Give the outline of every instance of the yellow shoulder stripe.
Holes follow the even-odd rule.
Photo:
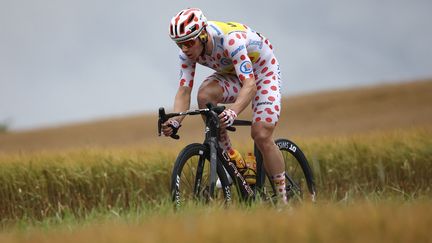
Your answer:
[[[212,21],[216,26],[220,28],[225,35],[231,33],[231,32],[240,31],[245,31],[246,29],[242,24],[234,22],[226,22]]]

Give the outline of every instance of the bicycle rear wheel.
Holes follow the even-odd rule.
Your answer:
[[[316,201],[316,189],[313,176],[313,173],[305,156],[301,150],[296,144],[291,141],[287,139],[277,139],[275,142],[279,148],[282,154],[285,166],[286,186],[287,196],[290,201],[301,201],[307,198],[306,197],[305,194],[309,194],[311,201]],[[274,186],[272,182],[267,175],[266,183],[265,181],[264,186],[264,192],[272,192],[272,197],[276,195],[276,191]]]
[[[189,202],[202,203],[207,203],[215,198],[222,198],[230,200],[230,194],[227,177],[225,171],[220,163],[217,164],[217,170],[218,176],[224,190],[217,191],[213,193],[210,190],[210,155],[209,148],[203,144],[195,143],[187,146],[182,150],[176,159],[171,178],[171,186],[172,200],[177,208]],[[214,198],[209,197],[214,194]]]

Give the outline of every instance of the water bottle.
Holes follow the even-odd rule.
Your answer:
[[[244,158],[247,167],[251,169],[255,172],[256,172],[256,159],[254,155],[252,155],[254,154],[250,152],[245,156],[245,160]]]
[[[238,169],[242,169],[246,168],[246,164],[240,153],[237,150],[233,149],[229,152],[229,156],[231,160],[235,162],[236,166]]]

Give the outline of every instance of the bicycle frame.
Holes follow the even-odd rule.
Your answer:
[[[198,145],[205,147],[208,152],[204,153],[200,149],[198,165],[193,190],[193,195],[199,198],[201,192],[207,193],[205,198],[210,199],[216,198],[214,194],[218,175],[221,182],[226,201],[231,201],[231,184],[228,180],[227,174],[233,179],[242,200],[254,199],[258,193],[266,199],[268,195],[264,186],[267,175],[264,167],[263,156],[254,142],[254,154],[256,158],[256,182],[253,186],[248,184],[238,170],[234,162],[232,162],[227,153],[223,149],[219,147],[220,127],[218,115],[226,108],[222,106],[215,106],[209,103],[205,109],[191,110],[185,112],[165,114],[164,108],[159,109],[158,131],[160,137],[162,124],[170,118],[178,116],[195,115],[205,115],[205,137],[204,142]],[[315,201],[316,195],[315,185],[312,172],[305,156],[298,146],[288,139],[278,139],[274,141],[281,151],[287,151],[293,156],[300,166],[302,172],[305,177],[308,189],[311,194],[312,201]],[[290,175],[286,173],[287,185],[287,190],[294,193],[299,192],[301,196],[303,190],[300,184],[293,179]],[[201,180],[203,173],[206,159],[210,161],[209,182],[204,191],[201,190]],[[180,188],[180,179],[177,174],[177,177],[172,179],[171,186],[173,194],[173,200],[179,203],[180,194],[174,194],[179,192]],[[253,122],[242,120],[235,120],[232,126],[225,128],[230,131],[235,131],[237,126],[251,126]],[[271,179],[269,182],[274,193],[276,189]],[[176,133],[170,136],[175,139],[180,139]]]
[[[230,161],[229,157],[219,146],[219,133],[220,127],[218,114],[226,108],[222,106],[217,107],[210,103],[209,102],[206,109],[192,110],[184,112],[166,114],[163,108],[159,108],[159,122],[158,120],[159,136],[161,133],[161,124],[168,120],[170,117],[189,115],[195,115],[202,114],[206,116],[205,129],[205,139],[203,144],[209,148],[210,154],[210,187],[209,185],[210,198],[214,198],[214,193],[217,179],[217,175],[221,176],[226,170],[234,180],[239,189],[243,199],[249,199],[255,197],[255,191],[245,180],[234,163]],[[231,198],[230,185],[223,185],[223,190],[228,202]],[[203,160],[199,162],[199,166],[197,169],[197,178],[201,178],[205,157]],[[236,121],[233,125],[250,125],[251,121]],[[201,181],[195,181],[195,192],[199,191]],[[171,135],[172,138],[179,139],[179,135]],[[235,131],[235,127],[231,127],[227,130]],[[257,169],[262,167],[262,161]],[[264,180],[258,184],[263,185]]]

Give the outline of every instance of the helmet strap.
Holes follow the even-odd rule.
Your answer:
[[[203,29],[202,33],[200,33],[198,38],[199,38],[200,43],[201,43],[203,48],[201,54],[201,56],[204,56],[206,52],[206,46],[208,42],[208,36],[207,31],[206,33]]]

